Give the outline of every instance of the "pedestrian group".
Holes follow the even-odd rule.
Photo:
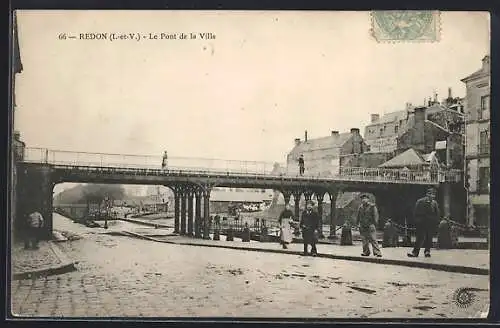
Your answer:
[[[410,257],[418,257],[422,247],[424,247],[424,253],[425,257],[431,257],[432,238],[439,223],[439,207],[436,201],[436,190],[430,187],[426,192],[425,196],[417,200],[414,208],[413,215],[416,228],[416,241],[413,250],[407,254]],[[376,228],[379,222],[379,214],[376,204],[370,201],[370,197],[366,194],[361,194],[361,204],[358,209],[356,217],[355,224],[359,229],[360,234],[362,241],[362,251],[361,256],[370,256],[372,252],[375,257],[382,257],[381,249],[377,240],[376,232]],[[306,208],[302,213],[299,225],[302,231],[302,235],[304,250],[302,255],[306,256],[310,255],[317,256],[317,244],[321,219],[317,211],[313,209],[315,203],[311,200],[306,201]],[[296,222],[292,211],[289,204],[285,204],[285,209],[280,215],[278,221],[280,225],[280,243],[285,250],[293,239],[293,233],[296,226]],[[309,246],[312,247],[309,253]]]

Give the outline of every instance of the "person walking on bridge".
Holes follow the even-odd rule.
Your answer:
[[[163,157],[162,160],[162,169],[166,169],[167,167],[168,162],[167,164],[168,158],[167,151],[164,151]]]
[[[304,249],[304,256],[309,255],[308,250],[308,245],[311,245],[311,256],[317,256],[317,251],[316,244],[319,225],[320,219],[318,213],[313,210],[314,203],[309,199],[306,204],[306,210],[302,213],[302,217],[300,221],[300,226],[302,230]]]
[[[429,188],[424,197],[417,200],[414,211],[414,217],[416,228],[416,242],[412,252],[407,254],[410,257],[418,257],[421,248],[423,245],[425,257],[431,257],[430,250],[432,246],[432,240],[435,230],[439,223],[440,219],[439,207],[435,199],[436,195],[436,190],[433,188]]]
[[[299,168],[299,172],[300,176],[304,176],[303,175],[305,171],[305,165],[304,158],[303,154],[301,154],[298,160]]]
[[[375,204],[371,203],[367,194],[361,194],[361,200],[362,204],[360,206],[357,213],[357,217],[356,224],[359,225],[359,229],[362,240],[362,256],[370,256],[370,249],[369,245],[372,245],[374,255],[378,257],[382,257],[381,251],[377,241],[376,234],[376,226],[378,222],[379,217],[377,208]]]

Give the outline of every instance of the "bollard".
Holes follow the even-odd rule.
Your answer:
[[[242,241],[245,242],[250,242],[250,228],[249,230],[248,226],[244,226],[246,227],[243,230],[242,237]]]
[[[214,231],[214,235],[213,240],[218,240],[216,241],[220,240],[220,233],[219,229],[215,229]]]
[[[384,226],[384,232],[383,236],[382,247],[386,248],[387,247],[397,247],[398,245],[398,236],[394,227],[391,220],[388,220]]]
[[[458,243],[459,245],[458,238],[459,232],[458,228],[454,227],[452,227],[451,230],[451,248],[458,248]]]
[[[452,241],[451,228],[448,221],[444,219],[439,223],[438,232],[438,248],[441,249],[448,249],[452,248]]]
[[[350,227],[346,225],[344,225],[342,229],[340,245],[353,245],[352,236],[352,231]]]
[[[267,242],[268,240],[268,231],[267,226],[266,228],[265,226],[261,228],[260,238],[260,242]]]
[[[234,232],[232,228],[230,228],[227,230],[226,237],[226,241],[234,241]]]

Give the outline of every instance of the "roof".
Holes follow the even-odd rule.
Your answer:
[[[481,68],[470,75],[460,80],[463,82],[467,82],[467,81],[475,79],[481,77],[489,75],[489,72],[486,71]]]
[[[396,168],[409,167],[414,166],[425,165],[426,163],[422,157],[418,152],[411,148],[382,164],[378,167],[387,168]]]
[[[393,122],[406,119],[408,112],[407,110],[401,110],[392,112],[383,115],[376,121],[367,125],[368,126],[376,125],[380,124]]]
[[[349,132],[347,133],[341,133],[335,136],[330,136],[313,139],[309,139],[308,141],[304,141],[299,144],[292,149],[290,153],[306,153],[315,150],[325,149],[338,148],[342,147],[349,139],[353,135]]]

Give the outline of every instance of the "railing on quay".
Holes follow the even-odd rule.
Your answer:
[[[203,174],[230,174],[231,176],[280,177],[309,180],[319,179],[326,180],[367,181],[401,183],[420,183],[459,182],[462,178],[461,170],[434,171],[379,168],[347,167],[340,167],[337,172],[330,171],[320,172],[306,172],[302,177],[298,173],[298,168],[289,168],[286,164],[265,162],[178,157],[168,158],[166,169],[162,168],[162,156],[153,156],[95,153],[52,150],[40,148],[26,148],[23,161],[30,163],[43,163],[86,170],[106,169],[111,170],[121,170],[157,175],[162,175],[173,173],[193,174],[198,175]]]

